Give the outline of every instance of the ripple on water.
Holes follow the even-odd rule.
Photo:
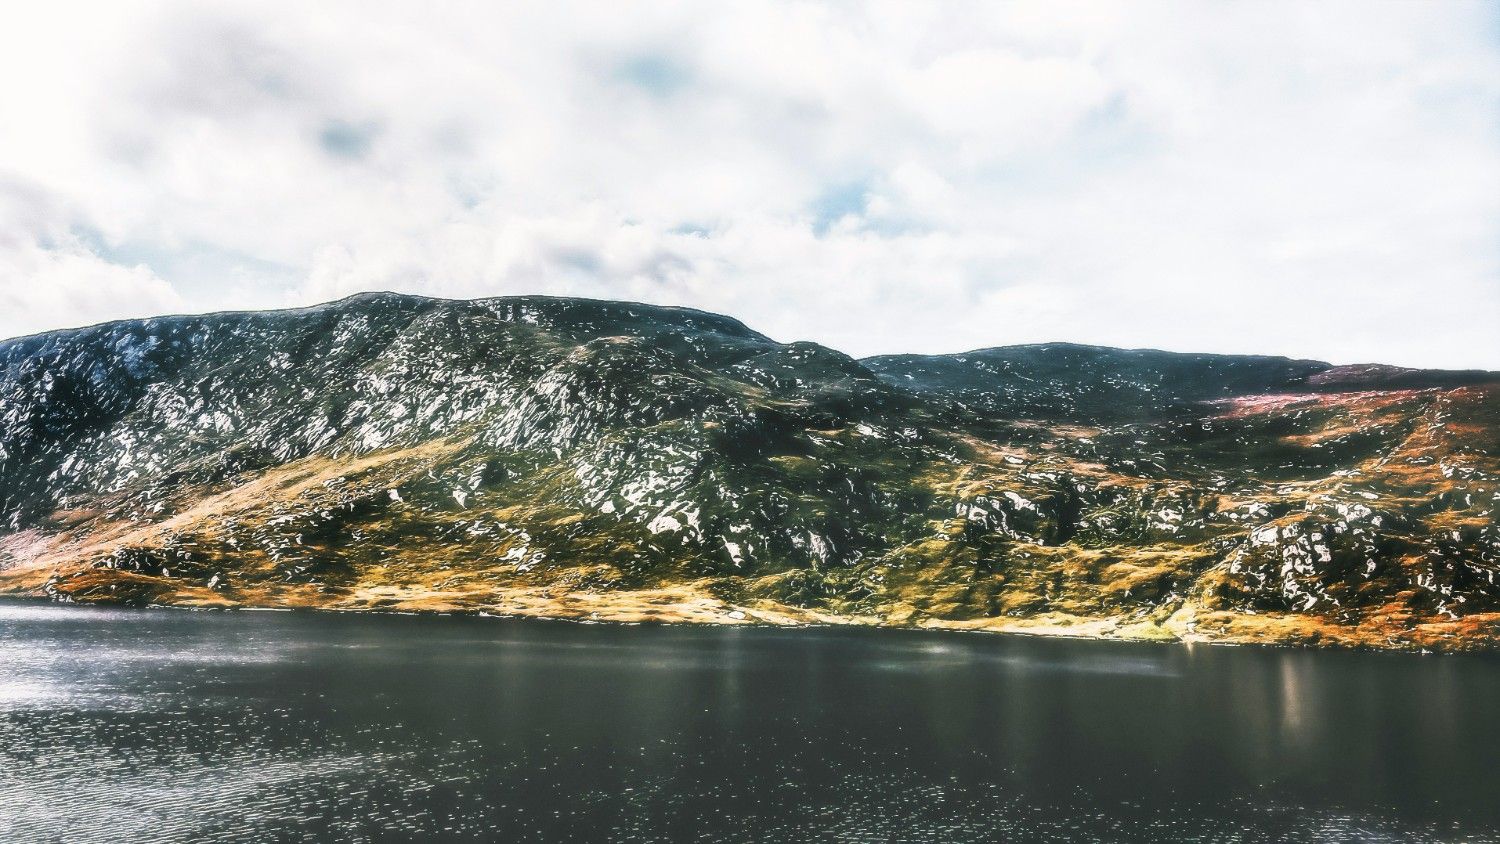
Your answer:
[[[636,769],[630,756],[593,757],[573,746],[514,753],[469,737],[428,741],[394,725],[357,727],[342,733],[307,724],[288,725],[291,712],[171,711],[81,716],[76,712],[9,712],[0,718],[0,840],[13,841],[117,842],[171,840],[257,842],[304,835],[316,840],[371,841],[418,837],[473,840],[754,841],[828,840],[841,842],[1296,841],[1437,842],[1447,840],[1439,830],[1396,825],[1378,818],[1251,803],[1216,807],[1103,805],[1080,791],[1075,801],[1040,802],[1006,782],[934,781],[902,770],[901,761],[872,751],[865,764],[825,780],[798,763],[766,764],[765,754],[796,758],[783,747],[739,748],[680,755],[669,774]],[[738,757],[762,774],[726,777]],[[608,789],[580,787],[591,782],[614,783]],[[1465,842],[1500,841],[1470,835]]]
[[[1238,655],[1221,688],[1262,695],[1246,703],[1212,697],[1215,687],[1168,649],[1075,650],[1065,645],[964,638],[805,634],[416,623],[393,629],[378,621],[267,616],[194,620],[185,615],[121,614],[109,625],[92,613],[71,628],[49,609],[0,610],[0,730],[0,841],[70,842],[340,840],[879,842],[1243,841],[1500,842],[1489,830],[1419,824],[1372,802],[1358,810],[1303,806],[1248,787],[1232,799],[1210,802],[1183,792],[1153,799],[1110,796],[1107,778],[1082,776],[1038,785],[1034,759],[997,741],[1014,727],[1024,749],[1039,734],[1042,758],[1067,737],[1123,706],[1109,695],[1136,695],[1153,705],[1131,711],[1160,730],[1187,728],[1152,710],[1178,693],[1239,708],[1222,729],[1265,740],[1299,741],[1324,726],[1316,713],[1353,718],[1371,677],[1358,673],[1355,698],[1301,699],[1296,730],[1279,734],[1281,720],[1252,721],[1307,684],[1277,687],[1282,655]],[[1161,739],[1149,737],[1132,750],[1155,762]],[[1387,716],[1393,687],[1369,701]],[[1448,721],[1438,720],[1428,736],[1442,737]],[[1252,742],[1242,765],[1264,752]]]

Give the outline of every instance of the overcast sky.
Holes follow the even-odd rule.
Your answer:
[[[696,3],[131,3],[12,5],[0,30],[0,337],[152,313],[294,306],[379,288],[457,297],[547,292],[687,305],[731,314],[780,340],[813,339],[858,355],[900,351],[940,352],[1048,340],[1435,366],[1500,368],[1500,4],[1426,3]]]

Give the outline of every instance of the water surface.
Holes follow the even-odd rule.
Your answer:
[[[0,602],[0,841],[265,841],[291,838],[375,840],[971,842],[975,841],[1500,841],[1500,659],[1485,657],[1112,643],[888,630],[612,626],[479,618],[117,610]]]

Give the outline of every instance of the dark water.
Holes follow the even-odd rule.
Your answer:
[[[1500,841],[1500,661],[1493,658],[1144,645],[878,630],[634,627],[462,618],[98,610],[0,602],[0,841],[200,841],[476,839],[510,841]]]

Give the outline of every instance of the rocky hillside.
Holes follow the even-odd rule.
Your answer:
[[[374,293],[307,310],[177,317],[121,322],[0,342],[0,591],[69,600],[196,605],[462,610],[627,620],[857,622],[1148,637],[1472,647],[1500,641],[1500,529],[1500,387],[1496,374],[1334,366],[1314,361],[1049,345],[996,348],[949,356],[887,356],[860,361],[813,343],[780,344],[730,318],[684,309],[534,296],[458,302]]]

